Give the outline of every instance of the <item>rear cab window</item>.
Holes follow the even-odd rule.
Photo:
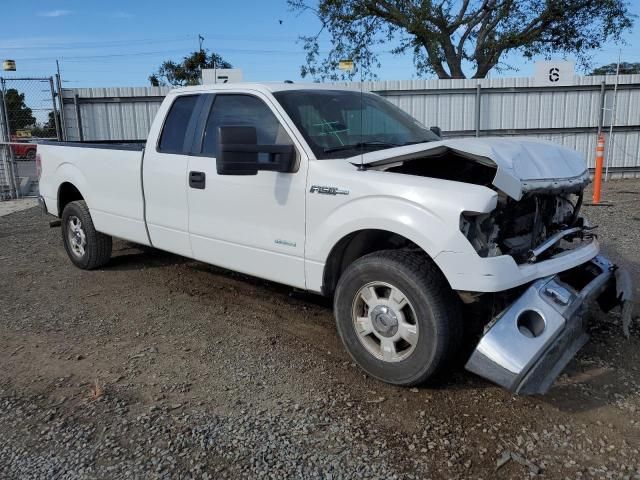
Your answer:
[[[201,95],[185,95],[176,97],[172,104],[165,120],[157,148],[158,152],[164,153],[183,154],[188,154],[191,149],[196,117],[195,112]]]

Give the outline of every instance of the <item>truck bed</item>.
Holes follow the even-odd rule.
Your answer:
[[[146,140],[128,140],[124,141],[120,140],[94,140],[92,141],[68,141],[64,142],[52,141],[38,142],[42,145],[47,145],[82,148],[103,149],[119,150],[141,151],[145,148]]]
[[[48,142],[40,144],[38,151],[40,155],[42,168],[40,188],[40,194],[44,198],[48,212],[59,216],[58,205],[58,188],[65,188],[65,181],[74,185],[82,194],[90,210],[96,230],[141,244],[149,244],[144,221],[144,202],[141,173],[144,143],[138,142]]]

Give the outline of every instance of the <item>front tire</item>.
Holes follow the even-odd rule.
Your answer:
[[[334,310],[339,334],[349,354],[368,374],[384,382],[405,386],[411,386],[423,383],[449,364],[460,342],[462,336],[460,302],[442,274],[432,261],[424,255],[404,250],[388,250],[373,253],[362,257],[349,265],[340,278],[334,299]]]
[[[98,268],[104,265],[109,261],[112,251],[112,237],[96,231],[88,207],[84,201],[73,201],[65,206],[62,216],[62,233],[65,249],[71,261],[79,268],[89,270]]]

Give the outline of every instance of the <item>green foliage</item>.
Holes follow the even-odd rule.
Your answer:
[[[16,131],[33,125],[36,123],[36,119],[33,115],[33,110],[26,105],[24,93],[20,93],[15,89],[7,89],[5,98],[6,102],[6,106],[8,114],[10,131],[12,135],[16,133]]]
[[[210,68],[232,68],[232,65],[216,53],[208,53],[207,49],[194,52],[187,56],[179,63],[169,60],[162,63],[157,72],[154,73],[148,78],[152,86],[162,86],[166,85],[175,86],[199,85],[200,81],[200,76],[201,69]]]
[[[398,46],[391,52],[397,54],[412,53],[418,75],[435,74],[442,79],[467,77],[465,70],[473,69],[472,78],[484,78],[492,68],[498,70],[511,68],[500,60],[507,54],[516,52],[525,57],[560,55],[574,55],[582,66],[588,66],[591,52],[611,40],[620,41],[622,33],[631,29],[635,17],[628,11],[628,0],[288,0],[289,7],[300,13],[313,12],[323,25],[317,35],[301,37],[306,53],[306,65],[301,67],[301,74],[319,80],[336,80],[361,75],[365,78],[375,78],[375,69],[381,65],[377,55],[391,43]],[[352,58],[361,71],[349,74],[337,71],[339,59]],[[330,36],[332,48],[326,55],[320,53],[320,41],[323,34]]]
[[[54,111],[48,112],[48,117],[47,121],[43,124],[37,124],[31,129],[31,133],[33,137],[42,138],[52,138],[57,137],[56,125],[54,117]],[[59,124],[60,126],[60,115],[58,111],[57,114]]]
[[[590,76],[599,75],[616,75],[617,69],[617,63],[612,63],[605,65],[601,66],[594,69],[589,73]],[[640,74],[640,63],[620,62],[619,74]]]

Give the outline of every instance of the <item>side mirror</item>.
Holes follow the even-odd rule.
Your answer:
[[[442,132],[440,127],[436,126],[431,126],[430,129],[430,131],[439,137],[442,138]]]
[[[293,145],[258,145],[257,140],[257,133],[255,127],[247,126],[225,126],[219,127],[218,144],[218,154],[216,160],[217,174],[222,175],[256,175],[259,170],[285,173],[292,172],[295,162],[295,150]],[[268,159],[261,161],[260,154],[268,154]]]

